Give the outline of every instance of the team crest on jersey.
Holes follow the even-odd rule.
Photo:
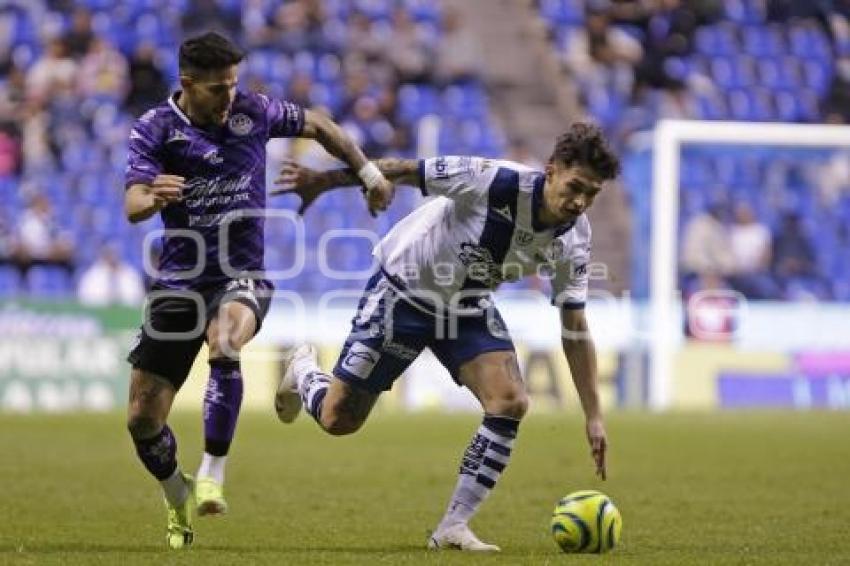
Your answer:
[[[526,246],[533,242],[533,233],[523,230],[517,230],[517,232],[514,239],[519,246]]]
[[[243,136],[249,134],[253,128],[253,120],[245,114],[240,113],[234,115],[229,119],[228,124],[230,130],[234,135]]]

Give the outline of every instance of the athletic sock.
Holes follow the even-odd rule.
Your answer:
[[[243,396],[243,382],[239,360],[222,358],[210,360],[210,374],[207,384],[203,407],[205,453],[214,457],[226,456],[228,452],[234,436]]]
[[[519,420],[507,417],[485,415],[482,424],[477,430],[465,452],[460,466],[458,480],[446,512],[440,524],[441,529],[459,523],[467,523],[493,489],[509,461],[514,441],[518,430]]]
[[[146,439],[133,439],[137,453],[144,466],[161,484],[166,497],[171,504],[176,506],[182,504],[188,495],[188,488],[178,467],[176,457],[176,440],[170,428],[166,424],[156,436]]]

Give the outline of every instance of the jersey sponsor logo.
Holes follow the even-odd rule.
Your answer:
[[[461,252],[457,255],[460,262],[467,267],[467,275],[470,279],[481,282],[488,287],[493,288],[503,281],[502,274],[497,266],[490,250],[480,245],[465,242],[460,244]]]
[[[514,239],[516,243],[520,246],[526,246],[533,242],[533,234],[529,231],[518,229]]]
[[[500,216],[504,218],[510,222],[513,222],[513,218],[511,210],[509,205],[505,205],[504,207],[500,208],[493,208],[493,211]]]
[[[190,141],[189,137],[184,133],[180,130],[175,129],[171,135],[168,139],[166,143],[185,142]]]
[[[380,359],[380,353],[361,342],[354,342],[349,349],[342,364],[343,369],[362,379],[366,379]]]
[[[249,134],[253,128],[253,120],[245,114],[240,113],[232,115],[228,122],[229,129],[232,133],[239,136],[243,136]]]

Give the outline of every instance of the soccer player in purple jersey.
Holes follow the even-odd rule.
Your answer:
[[[360,173],[371,212],[385,209],[393,196],[393,187],[347,135],[332,120],[288,102],[237,90],[237,68],[245,55],[227,39],[213,32],[186,40],[178,52],[181,90],[139,118],[130,134],[124,211],[131,222],[140,222],[160,212],[165,227],[162,252],[154,286],[146,301],[144,321],[138,342],[127,357],[132,366],[127,426],[144,467],[162,484],[168,513],[167,541],[170,548],[181,548],[193,543],[192,506],[202,515],[227,512],[223,489],[225,459],[235,431],[243,390],[239,356],[241,348],[257,333],[268,310],[273,286],[264,276],[265,145],[271,137],[303,137],[316,139],[325,149]],[[173,401],[204,341],[208,342],[210,371],[204,403],[205,451],[196,481],[178,468],[175,439],[166,422]]]

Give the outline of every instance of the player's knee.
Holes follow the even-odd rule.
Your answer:
[[[225,358],[238,359],[244,343],[235,336],[223,336],[209,343],[209,359]]]
[[[127,422],[127,428],[132,438],[139,440],[153,437],[162,429],[163,423],[153,417],[146,415],[129,415]]]
[[[361,428],[363,421],[354,418],[350,416],[331,412],[326,415],[322,414],[322,426],[325,431],[334,436],[342,436],[352,434]]]
[[[527,412],[529,404],[529,400],[525,391],[519,390],[512,390],[496,398],[491,402],[491,406],[484,409],[490,414],[499,415],[519,419],[523,418]]]

